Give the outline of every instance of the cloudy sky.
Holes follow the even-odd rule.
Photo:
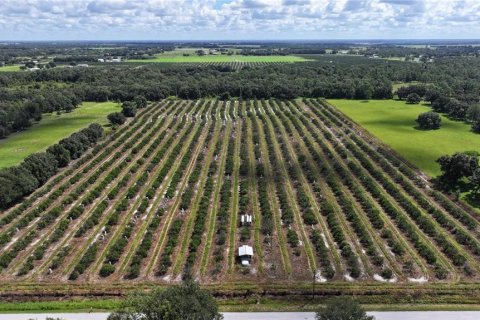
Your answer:
[[[480,38],[480,0],[0,0],[0,40],[161,40],[190,39],[194,40],[211,39],[371,39]]]

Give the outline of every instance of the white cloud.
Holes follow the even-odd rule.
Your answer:
[[[435,38],[450,37],[476,38],[480,32],[480,1],[476,0],[204,0],[2,0],[2,8],[0,12],[0,39],[10,40],[55,39],[215,39],[240,38],[246,39],[263,38],[309,38],[313,39],[340,38]]]

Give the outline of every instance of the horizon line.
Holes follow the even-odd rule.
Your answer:
[[[41,42],[265,42],[273,42],[278,41],[282,42],[289,41],[299,42],[303,41],[316,42],[327,41],[325,42],[338,41],[408,41],[412,42],[419,41],[480,41],[480,38],[339,38],[323,39],[307,38],[303,39],[285,38],[267,38],[263,39],[55,39],[51,40],[47,39],[25,40],[6,40],[0,39],[0,43],[30,42],[30,43]]]

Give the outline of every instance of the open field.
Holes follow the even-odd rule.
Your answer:
[[[105,103],[86,102],[70,113],[63,113],[59,115],[54,113],[50,114],[44,114],[41,121],[27,130],[12,134],[7,138],[0,141],[0,168],[7,167],[20,163],[25,157],[35,152],[41,151],[65,137],[95,122],[102,124],[107,124],[106,115],[120,109],[118,103],[109,102]]]
[[[147,63],[210,63],[214,62],[221,63],[232,63],[236,62],[245,63],[273,63],[278,62],[287,63],[308,61],[307,59],[297,56],[249,56],[233,54],[235,55],[219,55],[221,54],[199,56],[193,54],[185,57],[183,54],[158,54],[155,58],[151,59],[128,60],[128,62]]]
[[[368,101],[352,100],[332,100],[330,102],[349,117],[380,139],[431,177],[437,176],[440,172],[439,165],[434,161],[443,155],[459,152],[480,150],[480,136],[470,132],[470,126],[462,122],[450,120],[442,115],[442,125],[439,130],[423,131],[415,129],[417,115],[432,109],[422,105],[408,105],[404,101],[388,100],[372,100]]]
[[[10,66],[0,66],[0,72],[9,72],[20,71],[20,69],[18,65],[12,65]]]
[[[179,100],[156,103],[142,110],[133,121],[110,134],[91,152],[62,172],[31,196],[32,201],[0,213],[0,296],[12,301],[42,291],[42,297],[66,294],[112,298],[131,290],[180,282],[182,274],[189,273],[221,297],[245,299],[278,298],[290,295],[303,299],[310,294],[312,278],[315,274],[317,294],[322,295],[341,293],[365,297],[362,303],[477,304],[480,263],[480,227],[472,213],[421,182],[416,172],[329,105],[317,100],[295,101],[253,101]],[[238,247],[245,244],[255,248],[250,267],[241,267],[236,256]],[[247,213],[253,215],[253,225],[240,225],[240,216]]]
[[[416,81],[412,81],[410,82],[397,82],[392,84],[392,91],[394,92],[398,89],[402,87],[405,87],[413,85],[426,85],[430,83],[425,83]]]

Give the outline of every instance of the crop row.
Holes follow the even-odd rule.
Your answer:
[[[196,102],[170,101],[147,109],[132,121],[112,132],[99,146],[46,183],[54,190],[36,192],[22,204],[8,210],[0,217],[0,277],[4,280],[33,281],[37,279],[56,281],[70,280],[105,283],[112,281],[171,281],[181,274],[205,281],[240,281],[244,279],[267,279],[311,281],[312,274],[320,281],[423,281],[427,280],[455,281],[476,279],[479,270],[480,242],[479,223],[469,208],[432,189],[416,170],[325,102],[320,100],[279,101],[275,100],[225,101],[200,100]],[[237,248],[243,244],[255,247],[250,267],[237,267]],[[253,216],[252,224],[241,222],[244,215]]]

